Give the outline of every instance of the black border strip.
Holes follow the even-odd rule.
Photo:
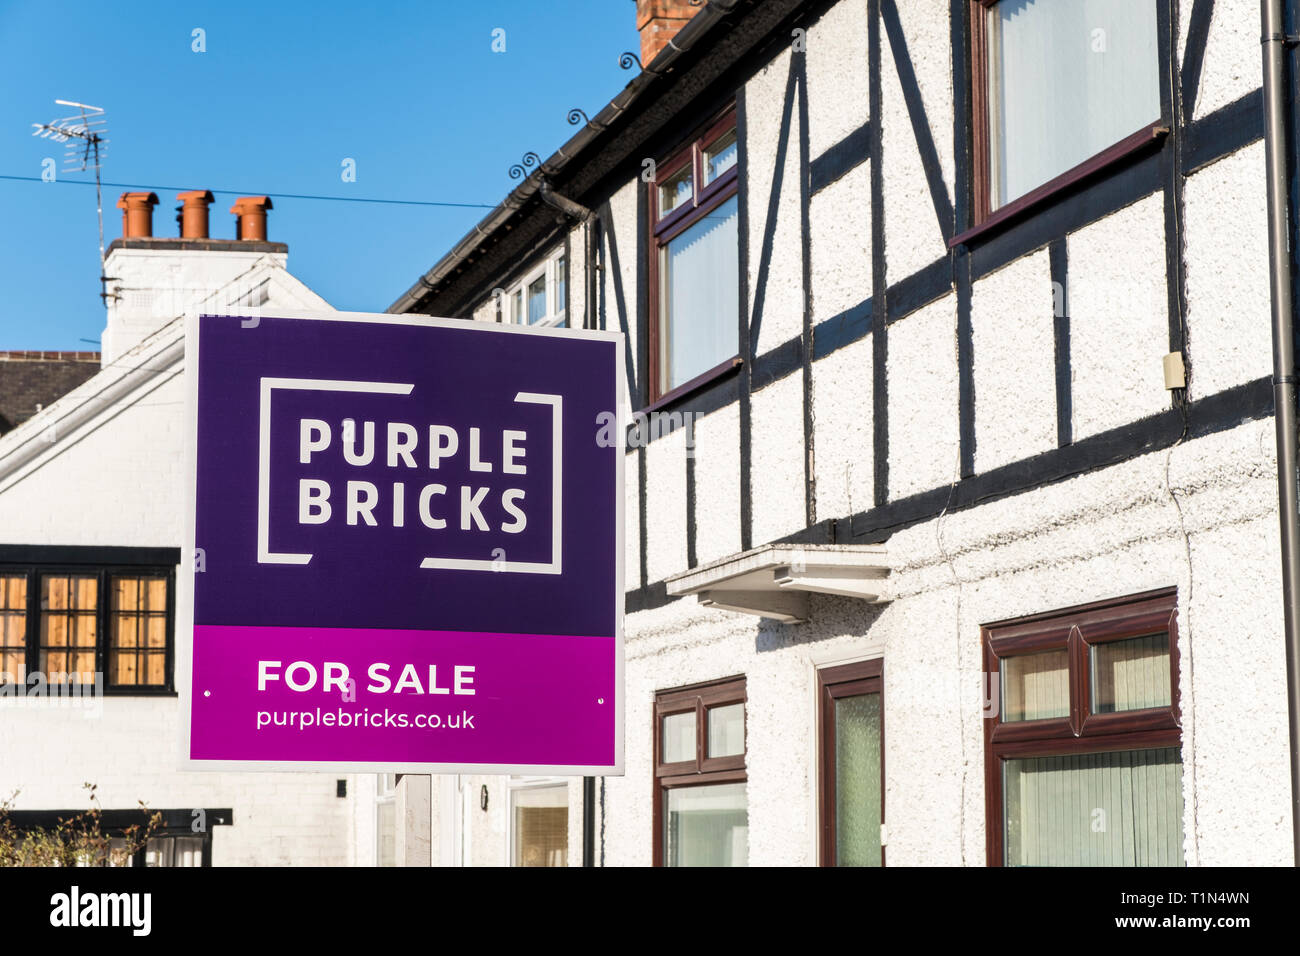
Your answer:
[[[872,302],[869,298],[860,304],[816,324],[812,329],[813,343],[813,360],[820,360],[839,349],[859,340],[871,333],[873,325]]]
[[[790,339],[759,357],[753,363],[751,391],[757,391],[799,370],[803,364],[803,336]]]
[[[645,446],[637,448],[638,466],[638,518],[640,531],[639,538],[639,580],[642,588],[646,587],[648,580],[648,561],[647,530],[648,526],[647,503],[647,450]]]
[[[934,209],[945,244],[954,234],[954,208],[948,192],[917,78],[907,46],[895,0],[880,0],[879,13],[889,40],[891,51]],[[880,115],[872,113],[872,119]]]
[[[1174,79],[1179,77],[1178,26],[1173,3],[1162,2],[1157,5],[1157,20],[1159,33],[1168,38],[1166,43],[1159,43],[1160,75],[1167,80],[1162,85],[1162,112],[1172,118],[1171,135],[1160,154],[1164,189],[1164,224],[1163,235],[1166,268],[1168,343],[1169,352],[1184,352],[1186,344],[1186,301],[1184,287],[1184,211],[1182,162],[1182,112],[1181,85]],[[1185,389],[1171,390],[1169,398],[1172,405],[1177,406],[1185,400]]]
[[[799,124],[799,184],[801,248],[801,333],[802,397],[804,452],[802,459],[804,494],[804,525],[812,524],[816,519],[815,434],[813,415],[813,351],[811,251],[810,192],[811,169],[809,131],[808,75],[806,52],[800,50],[791,54],[797,65],[797,108]]]
[[[1051,206],[984,240],[971,242],[972,281],[976,281],[1021,257],[1045,246],[1054,239],[1104,218],[1121,209],[1161,191],[1164,185],[1161,175],[1161,156],[1157,153],[1152,153],[1117,172],[1105,174],[1101,179],[1077,185],[1063,192],[1062,197]]]
[[[696,484],[694,446],[689,443],[685,455],[686,511],[687,567],[693,569],[697,564],[697,527]],[[693,427],[688,433],[688,437],[694,439]]]
[[[620,330],[624,338],[625,366],[629,402],[635,407],[641,403],[642,391],[637,379],[638,362],[632,351],[634,339],[629,330],[629,321],[616,235],[617,230],[612,221],[612,210],[607,202],[600,212],[601,222],[610,223],[609,227],[602,229],[606,242],[602,249],[602,260],[604,256],[604,249],[608,250],[609,266],[602,265],[601,298],[601,327],[605,329],[607,321],[605,285],[607,276],[613,282],[616,311]],[[641,340],[645,336],[636,336]]]
[[[161,815],[160,830],[190,833],[203,832],[191,830],[195,821],[195,809],[166,809],[160,810],[137,808],[133,809],[105,809],[98,811],[99,822],[103,831],[119,831],[130,826],[140,826],[154,814]],[[67,821],[86,815],[90,808],[80,810],[70,809],[38,809],[9,811],[7,817],[20,831],[40,829],[49,830],[57,828],[61,821]],[[233,825],[233,810],[229,808],[201,808],[205,826],[224,826]]]
[[[1190,17],[1185,47],[1187,55],[1180,72],[1180,96],[1182,103],[1182,118],[1189,123],[1194,117],[1195,105],[1204,59],[1205,49],[1214,8],[1214,0],[1194,0]]]
[[[809,186],[811,195],[815,195],[869,159],[871,136],[871,123],[868,121],[828,148],[819,156],[811,161],[809,171]]]
[[[888,316],[888,295],[885,253],[885,237],[883,172],[881,168],[882,138],[879,120],[882,109],[881,67],[882,59],[880,28],[880,0],[868,0],[868,66],[870,85],[871,154],[870,158],[872,277],[873,311]],[[875,506],[882,506],[888,499],[889,456],[887,353],[887,322],[877,323],[873,331],[872,399],[873,403],[873,497]]]
[[[737,182],[739,246],[738,261],[739,308],[738,319],[739,348],[741,356],[752,356],[753,348],[750,332],[750,301],[748,277],[750,226],[749,222],[748,127],[745,90],[742,85],[736,92],[735,105],[737,126],[738,178]],[[739,430],[739,507],[742,550],[747,550],[752,540],[752,393],[753,361],[744,361],[737,381]]]
[[[945,485],[842,520],[857,529],[851,539],[856,543],[881,543],[897,530],[931,519],[946,507],[949,513],[1021,493],[1131,460],[1144,454],[1169,448],[1183,436],[1184,419],[1180,410],[1171,408],[1155,415],[995,469],[960,482],[950,500],[951,489]],[[1194,439],[1221,432],[1250,421],[1273,416],[1272,379],[1262,378],[1217,393],[1188,405],[1188,439]]]
[[[768,199],[754,292],[753,313],[750,322],[750,351],[741,353],[751,360],[755,357],[761,333],[763,314],[771,264],[774,253],[775,237],[780,207],[780,196],[784,184],[786,161],[789,148],[790,135],[795,105],[795,89],[798,76],[798,61],[792,54],[784,94],[784,102]]]
[[[955,290],[952,255],[948,255],[932,263],[889,287],[888,294],[889,324],[898,321]]]
[[[955,256],[954,268],[956,273],[956,323],[958,390],[959,448],[960,474],[963,479],[973,476],[976,470],[975,382],[972,308],[973,286],[970,273],[970,257],[962,252]]]
[[[1201,168],[1227,156],[1263,138],[1264,132],[1262,87],[1218,109],[1185,128],[1182,156],[1182,169],[1184,176],[1189,176]]]
[[[172,567],[180,565],[182,550],[178,547],[85,546],[63,545],[0,544],[0,564],[59,564]]]
[[[1070,335],[1068,248],[1066,238],[1053,241],[1048,247],[1051,279],[1053,286],[1053,314],[1057,440],[1058,448],[1072,444],[1072,391]],[[1058,287],[1060,291],[1059,303],[1056,295]]]
[[[883,543],[898,531],[934,518],[942,512],[950,513],[1035,490],[1057,482],[1113,466],[1151,452],[1165,450],[1183,438],[1184,420],[1179,410],[1168,409],[1157,414],[1081,440],[1064,448],[1050,450],[962,481],[954,488],[946,484],[854,515],[823,521],[780,539],[778,543]],[[1271,378],[1264,377],[1189,403],[1187,439],[1195,440],[1274,415]],[[625,594],[626,613],[654,609],[672,602],[662,581]]]

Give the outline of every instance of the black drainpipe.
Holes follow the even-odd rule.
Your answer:
[[[599,224],[599,218],[593,216],[592,210],[554,191],[547,179],[543,176],[539,191],[541,199],[560,213],[561,220],[567,218],[583,226],[584,244],[584,282],[585,286],[583,328],[596,328],[594,297],[595,281],[594,275],[595,247],[591,237],[593,220]],[[583,867],[594,867],[595,801],[595,777],[584,776],[583,784]]]
[[[1261,0],[1266,161],[1274,371],[1273,375],[1281,537],[1285,645],[1287,676],[1294,862],[1300,866],[1300,664],[1300,503],[1298,499],[1296,381],[1293,310],[1294,306],[1289,235],[1291,218],[1290,169],[1287,123],[1286,50],[1300,42],[1284,32],[1284,0]]]

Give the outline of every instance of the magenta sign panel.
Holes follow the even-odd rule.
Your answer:
[[[622,453],[615,422],[624,401],[621,336],[615,333],[528,328],[422,317],[339,314],[199,317],[189,320],[186,361],[190,392],[193,575],[178,618],[185,711],[184,762],[189,769],[334,769],[441,772],[622,773]]]

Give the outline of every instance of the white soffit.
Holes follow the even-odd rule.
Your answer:
[[[889,600],[887,579],[890,572],[885,545],[805,545],[771,544],[720,559],[666,579],[669,596],[696,595],[701,605],[753,614],[789,623],[808,621],[810,592],[850,597],[877,604]]]

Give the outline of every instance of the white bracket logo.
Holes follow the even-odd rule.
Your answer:
[[[349,392],[410,396],[414,384],[359,381],[263,377],[260,382],[258,486],[258,564],[306,565],[311,561],[313,553],[272,552],[269,543],[270,521],[270,486],[271,404],[272,392],[277,389]],[[518,392],[513,400],[517,403],[539,404],[552,406],[552,452],[553,456],[552,495],[552,552],[550,562],[527,562],[492,559],[424,558],[420,566],[424,568],[546,574],[560,574],[562,551],[562,396],[557,394]]]

